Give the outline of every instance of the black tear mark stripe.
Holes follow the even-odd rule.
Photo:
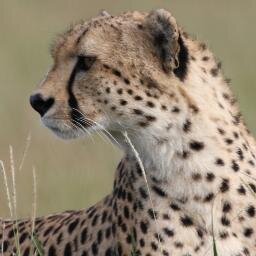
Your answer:
[[[73,92],[73,86],[77,72],[81,69],[82,62],[81,64],[82,59],[80,58],[78,58],[77,62],[72,72],[68,81],[67,90],[69,96],[68,103],[71,109],[70,111],[70,115],[72,123],[77,126],[81,126],[83,127],[88,126],[88,125],[83,116],[80,112],[78,103],[76,98]]]
[[[181,36],[182,35],[179,35],[178,42],[180,46],[180,50],[178,56],[179,66],[175,69],[173,71],[176,76],[182,81],[184,81],[186,77],[187,73],[189,57],[189,54],[188,49],[183,40]]]

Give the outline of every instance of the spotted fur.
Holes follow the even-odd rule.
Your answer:
[[[215,239],[219,255],[230,256],[256,256],[256,204],[255,141],[246,127],[240,114],[235,100],[221,71],[221,66],[207,47],[187,35],[177,24],[173,16],[166,10],[156,10],[149,14],[136,12],[126,13],[113,17],[105,13],[87,22],[76,25],[59,38],[52,49],[54,64],[39,88],[31,98],[31,104],[41,115],[45,125],[62,138],[73,138],[84,134],[84,129],[90,132],[104,127],[115,139],[126,154],[117,169],[112,192],[100,202],[86,210],[72,211],[36,219],[35,232],[45,251],[45,255],[53,256],[58,255],[106,255],[141,255],[145,256],[164,255],[214,255],[213,240]],[[18,224],[19,238],[22,255],[31,255],[34,249],[31,240],[31,220],[20,220]],[[17,249],[14,241],[13,222],[3,221],[5,229],[1,235],[4,255],[9,255]],[[122,135],[125,130],[138,153],[145,169],[148,182],[148,188],[142,170],[131,148]]]

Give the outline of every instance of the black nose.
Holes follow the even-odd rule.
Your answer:
[[[43,99],[41,94],[35,94],[31,96],[30,97],[30,103],[33,108],[42,116],[48,111],[53,104],[54,103],[54,99],[53,98],[49,98],[45,100]]]

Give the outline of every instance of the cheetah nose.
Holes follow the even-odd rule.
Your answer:
[[[37,93],[38,94],[31,95],[30,98],[30,103],[33,108],[43,117],[45,114],[51,107],[54,103],[54,99],[51,97],[45,100],[42,96],[41,94]]]

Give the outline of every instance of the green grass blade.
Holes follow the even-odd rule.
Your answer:
[[[31,236],[32,242],[36,250],[36,255],[43,256],[44,256],[44,251],[41,243],[35,234],[32,234],[32,238]]]

